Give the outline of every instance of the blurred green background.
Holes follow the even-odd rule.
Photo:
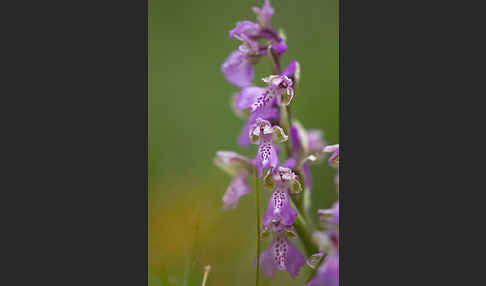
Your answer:
[[[238,49],[239,41],[228,38],[228,32],[239,21],[246,20],[257,21],[250,7],[263,5],[263,1],[184,0],[178,1],[148,0],[148,60],[149,68],[148,129],[149,152],[148,156],[149,188],[149,240],[148,245],[149,285],[201,285],[204,265],[212,266],[207,285],[254,285],[255,271],[253,265],[256,249],[254,193],[243,197],[236,210],[222,211],[222,198],[231,178],[213,165],[212,161],[217,150],[233,150],[253,157],[256,152],[256,144],[245,151],[238,147],[236,140],[244,122],[233,114],[229,104],[231,95],[239,90],[225,81],[220,66],[232,50]],[[282,28],[287,36],[288,51],[283,56],[283,67],[293,58],[301,63],[301,83],[292,106],[292,115],[306,127],[323,129],[328,144],[339,144],[338,63],[338,0],[274,0],[270,2],[276,11],[271,22],[274,29]],[[312,194],[313,210],[330,206],[337,196],[333,178],[336,172],[325,163],[312,167],[314,185]],[[275,280],[262,279],[262,285],[302,285],[310,270],[306,265],[294,281],[287,272],[277,272]],[[263,58],[256,68],[255,84],[262,85],[258,79],[272,71],[268,58]],[[262,214],[266,206],[269,192],[262,194]],[[297,239],[293,244],[302,249]],[[264,250],[270,241],[263,241]]]

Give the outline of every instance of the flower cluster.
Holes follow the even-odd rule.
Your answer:
[[[305,237],[310,236],[311,230],[296,226],[298,217],[303,220],[309,219],[301,214],[310,207],[311,176],[311,164],[322,162],[328,152],[334,152],[328,160],[336,167],[339,149],[336,145],[328,146],[323,137],[323,132],[316,129],[306,130],[299,122],[290,120],[289,112],[299,83],[300,71],[299,61],[291,60],[283,70],[281,66],[281,59],[287,49],[286,38],[271,27],[270,21],[274,11],[270,4],[269,0],[265,0],[263,8],[253,8],[258,22],[244,21],[240,22],[229,32],[229,36],[240,41],[239,47],[229,55],[222,65],[221,69],[227,81],[240,89],[233,96],[233,105],[236,114],[246,119],[237,141],[239,145],[246,148],[253,144],[258,145],[255,157],[249,158],[231,151],[217,151],[214,163],[233,177],[223,197],[223,207],[235,209],[241,196],[252,192],[247,180],[253,175],[256,180],[262,180],[265,187],[271,191],[266,210],[259,226],[263,230],[260,239],[271,236],[271,242],[267,249],[257,255],[258,267],[266,277],[273,278],[276,271],[286,270],[293,279],[306,264],[306,258],[289,239],[299,238],[308,256],[314,253],[310,251],[318,248],[310,241],[305,241]],[[254,76],[254,67],[267,56],[273,66],[273,73],[262,78],[263,86],[253,84]],[[327,273],[332,270],[320,270],[309,285],[329,285],[320,283],[322,272]],[[321,257],[328,248],[322,247],[322,251],[312,257]],[[322,267],[329,264],[332,259],[329,253]],[[320,210],[323,219],[328,216],[329,210]],[[318,246],[322,241],[316,241]],[[282,157],[287,158],[281,162]],[[285,150],[285,156],[281,150]],[[337,224],[333,219],[332,223]]]

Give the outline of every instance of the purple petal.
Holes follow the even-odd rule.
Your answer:
[[[295,79],[295,74],[297,71],[299,67],[299,63],[295,60],[292,60],[289,64],[284,70],[281,74],[281,75],[286,76],[290,78]]]
[[[287,168],[293,169],[294,168],[295,168],[297,162],[296,161],[294,158],[289,158],[284,164],[283,166]]]
[[[305,184],[305,186],[306,190],[310,191],[311,190],[312,182],[311,172],[309,164],[305,163],[302,166],[302,173],[304,178]]]
[[[288,240],[287,242],[288,251],[287,256],[287,263],[286,267],[292,278],[295,278],[298,274],[300,270],[300,268],[304,266],[305,262],[305,258]]]
[[[236,102],[236,109],[241,110],[249,108],[256,100],[257,98],[258,97],[262,95],[265,89],[255,86],[248,86],[243,88],[239,94],[238,94]]]
[[[287,49],[287,44],[283,43],[275,43],[277,44],[273,44],[271,47],[275,54],[280,55],[284,53]]]
[[[245,148],[249,146],[251,142],[250,141],[249,136],[248,136],[250,128],[254,123],[249,120],[247,122],[242,129],[238,138],[238,143],[240,146],[241,147]]]
[[[222,70],[224,74],[227,81],[241,88],[249,85],[252,81],[254,76],[254,72],[253,67],[248,58],[247,54],[241,51],[237,50],[233,51],[223,64],[222,66]]]
[[[238,203],[240,197],[251,192],[251,190],[248,184],[246,179],[246,175],[237,175],[239,176],[235,176],[230,184],[223,197],[224,210],[225,209],[231,208],[235,209]]]
[[[236,27],[229,32],[229,36],[237,39],[243,41],[248,40],[248,38],[257,37],[260,33],[260,26],[257,24],[250,21],[244,21],[237,23]]]
[[[260,270],[263,274],[265,276],[269,278],[274,278],[274,275],[276,268],[273,257],[273,244],[272,244],[261,254],[259,259],[260,265]]]

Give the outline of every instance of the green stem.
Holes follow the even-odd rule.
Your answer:
[[[302,214],[301,208],[297,207],[293,200],[291,200],[291,204],[293,208],[297,211],[297,217],[294,223],[294,227],[305,249],[307,257],[318,252],[317,246],[313,243],[312,239],[312,235],[309,231],[309,228]]]
[[[255,175],[255,183],[256,203],[256,215],[257,235],[257,253],[256,260],[257,258],[256,277],[256,286],[260,285],[259,284],[259,273],[260,263],[259,259],[260,253],[260,235],[261,237],[260,230],[260,202],[259,204],[260,197],[259,192],[258,175],[256,167],[255,167],[254,171]]]

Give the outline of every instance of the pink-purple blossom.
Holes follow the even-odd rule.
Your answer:
[[[281,104],[286,105],[290,104],[293,97],[294,93],[292,86],[293,84],[292,80],[286,76],[274,75],[261,79],[266,83],[267,83],[267,87],[261,92],[253,94],[254,98],[254,102],[250,107],[251,112],[254,112],[258,110],[263,108],[269,104],[272,103],[274,98],[277,98],[277,104]]]
[[[249,131],[250,142],[253,144],[258,144],[257,163],[257,168],[264,169],[270,167],[276,167],[279,163],[274,142],[282,143],[288,139],[288,137],[284,132],[282,128],[276,125],[272,126],[270,122],[261,118],[257,118],[254,124]]]
[[[280,227],[272,232],[272,243],[260,256],[260,268],[262,273],[269,278],[274,278],[275,272],[284,270],[288,271],[292,278],[295,278],[298,274],[300,270],[305,264],[305,258],[288,239],[287,228],[284,227]]]
[[[214,160],[214,164],[229,174],[234,176],[223,197],[223,205],[224,209],[232,208],[236,208],[240,197],[251,192],[251,190],[247,182],[247,177],[254,172],[253,171],[254,165],[250,159],[234,152],[228,151],[218,151]]]
[[[292,207],[290,203],[290,193],[298,193],[302,191],[301,185],[295,173],[291,169],[280,166],[279,167],[268,171],[264,179],[264,181],[266,186],[273,189],[273,192],[270,198],[263,220],[263,225],[266,227],[271,227],[271,225],[282,225],[289,226],[293,225],[297,216],[297,212]]]
[[[254,75],[254,71],[253,66],[250,61],[250,57],[247,52],[237,50],[233,51],[223,64],[222,66],[222,70],[224,74],[227,81],[239,87],[243,87],[247,86],[252,82]]]

